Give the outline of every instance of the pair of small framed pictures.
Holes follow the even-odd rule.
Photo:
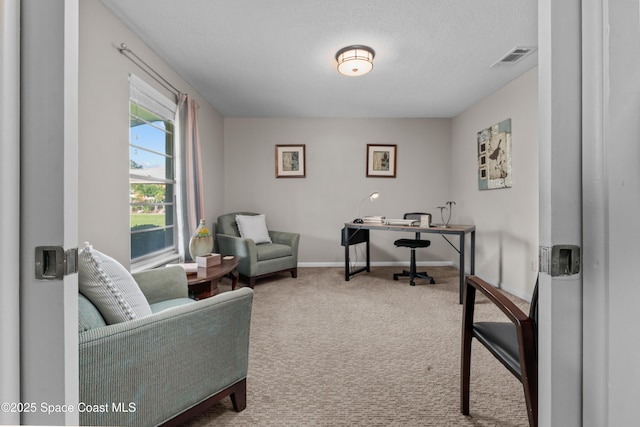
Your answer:
[[[306,165],[305,144],[300,145],[276,145],[276,178],[304,178],[306,175]],[[397,145],[389,145],[367,144],[366,167],[366,177],[383,177],[396,178],[396,169]]]

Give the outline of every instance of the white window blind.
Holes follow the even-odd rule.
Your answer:
[[[130,100],[156,114],[164,120],[174,120],[177,109],[177,103],[168,99],[147,83],[135,75],[130,73]]]

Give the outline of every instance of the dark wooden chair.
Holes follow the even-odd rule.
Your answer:
[[[521,310],[500,291],[476,276],[466,277],[464,296],[461,367],[461,413],[469,416],[470,373],[471,367],[471,344],[474,337],[490,351],[509,371],[519,379],[523,386],[529,423],[532,427],[537,426],[538,404],[538,371],[537,338],[538,284],[536,283],[528,316]],[[476,289],[483,294],[504,313],[510,322],[474,322],[474,314]]]

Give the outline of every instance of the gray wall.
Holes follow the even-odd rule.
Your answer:
[[[477,228],[476,274],[493,284],[502,287],[523,298],[529,299],[532,293],[538,269],[538,199],[537,69],[536,67],[466,110],[454,118],[452,129],[452,172],[451,176],[453,200],[456,200],[456,221],[466,223],[474,223]],[[478,131],[509,118],[511,119],[512,133],[512,150],[513,184],[512,188],[479,191],[477,181],[478,162],[476,136]]]
[[[366,201],[362,206],[361,215],[382,215],[388,218],[402,218],[403,212],[416,211],[436,212],[436,207],[450,199],[450,119],[261,119],[225,118],[225,206],[228,211],[245,210],[265,212],[271,228],[295,231],[301,233],[300,262],[307,265],[340,265],[344,258],[344,252],[340,245],[340,231],[345,222],[355,219],[360,201],[374,191],[380,192],[380,197],[373,202]],[[307,169],[306,178],[275,178],[275,144],[306,144]],[[378,144],[397,144],[397,178],[366,178],[366,147],[367,143]],[[393,246],[397,233],[378,232],[372,236],[372,260],[380,262],[408,260],[408,252]],[[422,260],[450,261],[451,257],[445,241],[433,239],[434,247],[427,251],[420,251]]]
[[[79,192],[79,244],[89,240],[96,248],[109,254],[125,265],[129,266],[129,191],[128,174],[129,167],[128,128],[129,74],[134,73],[170,97],[171,95],[136,65],[120,53],[116,48],[123,42],[175,86],[182,91],[194,96],[199,105],[200,136],[202,147],[202,159],[206,184],[205,206],[207,223],[212,223],[222,211],[224,173],[223,168],[223,123],[221,115],[185,82],[137,37],[118,20],[97,0],[82,0],[80,4],[80,67]]]

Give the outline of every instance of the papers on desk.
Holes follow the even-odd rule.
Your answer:
[[[388,219],[383,216],[366,216],[362,218],[364,224],[381,224],[390,225],[407,226],[420,225],[420,221],[415,219]]]
[[[385,217],[383,216],[365,216],[361,219],[363,219],[363,223],[377,224],[381,224],[384,223]]]
[[[419,225],[419,221],[412,219],[387,219],[384,224],[391,225],[397,225],[406,226]]]

